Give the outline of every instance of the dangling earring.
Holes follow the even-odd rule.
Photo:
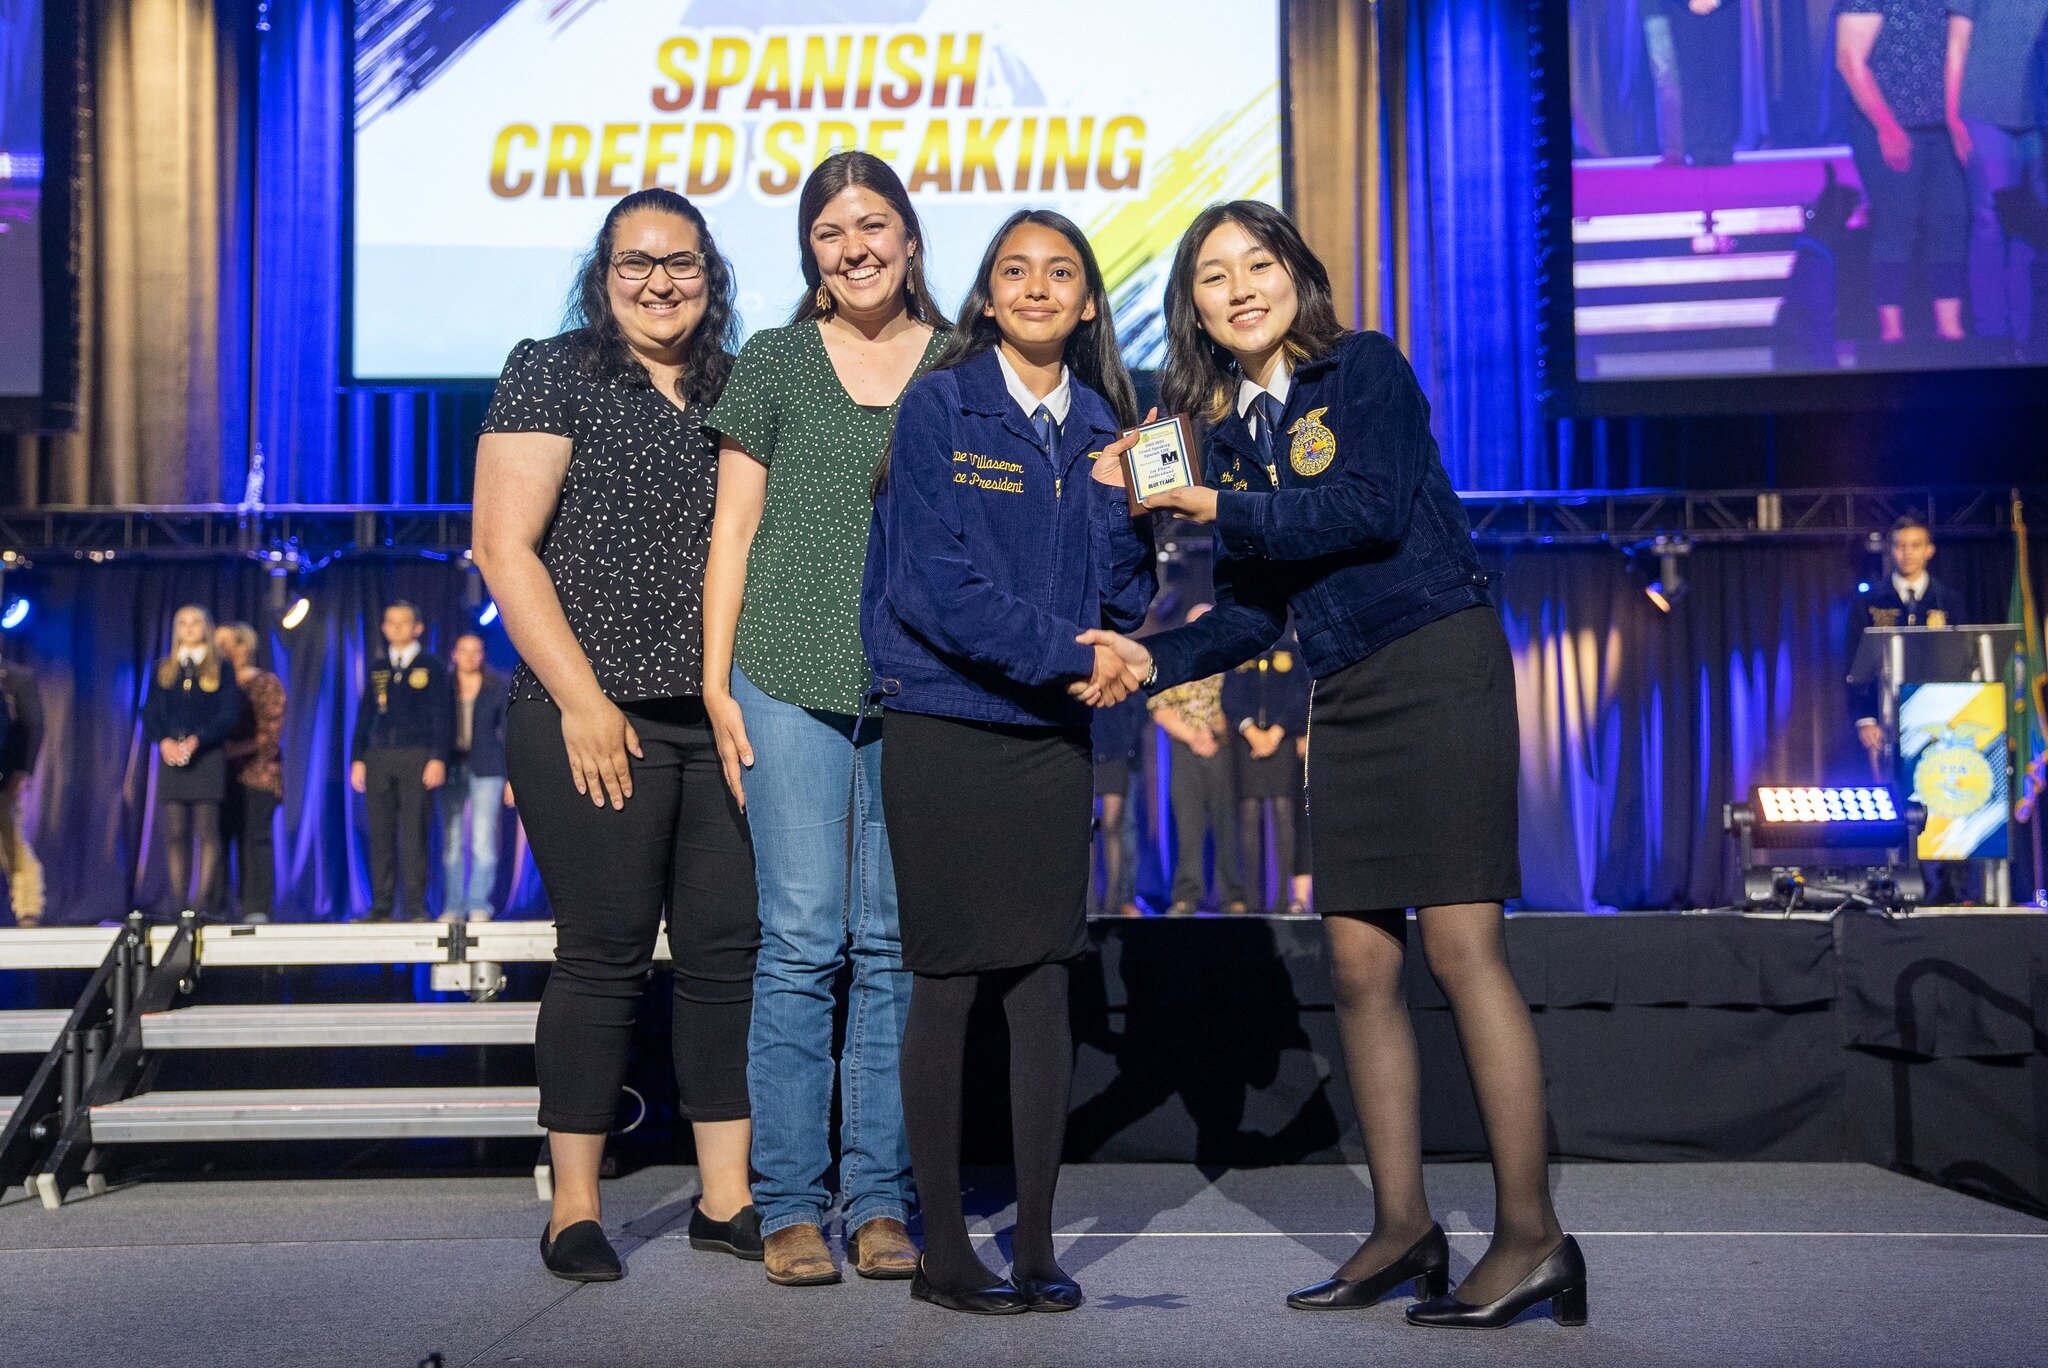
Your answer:
[[[821,282],[814,297],[815,307],[820,314],[830,316],[833,311],[833,300],[828,288]]]

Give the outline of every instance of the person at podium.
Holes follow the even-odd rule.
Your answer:
[[[1853,619],[1856,640],[1852,645],[1852,658],[1866,629],[1908,626],[1939,627],[1960,624],[1968,619],[1958,592],[1931,576],[1929,568],[1937,549],[1928,525],[1915,515],[1900,516],[1891,529],[1886,576],[1861,590]],[[1859,738],[1874,766],[1880,766],[1887,735],[1879,720],[1879,685],[1875,679],[1850,686],[1850,704]]]

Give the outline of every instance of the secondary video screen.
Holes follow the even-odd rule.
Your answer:
[[[560,331],[570,276],[611,202],[648,184],[680,190],[701,208],[737,276],[741,314],[748,330],[786,322],[802,288],[795,222],[803,176],[832,149],[857,146],[885,158],[905,181],[925,228],[932,289],[944,308],[956,308],[994,228],[1022,206],[1057,208],[1086,229],[1105,273],[1128,363],[1141,369],[1163,361],[1162,285],[1179,233],[1202,207],[1221,198],[1281,198],[1281,76],[1278,13],[1272,0],[1184,0],[1163,24],[1158,7],[1061,0],[1003,7],[971,0],[693,1],[663,6],[632,0],[478,0],[423,6],[412,0],[366,0],[356,7],[352,357],[358,379],[494,377],[516,340]]]
[[[42,256],[41,252],[43,169],[43,0],[0,0],[0,398],[34,397],[41,393],[43,370]]]
[[[1570,8],[1573,291],[1578,378],[1588,381],[2048,364],[2048,203],[2044,203],[2042,131],[2048,124],[2047,0],[1574,0]]]

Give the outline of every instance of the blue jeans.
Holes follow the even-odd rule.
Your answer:
[[[762,937],[755,975],[748,1072],[753,1118],[752,1161],[764,1235],[797,1224],[822,1224],[832,1200],[830,1126],[834,1078],[834,980],[851,955],[852,979],[845,1039],[837,1064],[842,1110],[839,1174],[848,1232],[883,1216],[907,1221],[913,1198],[897,1066],[912,977],[903,966],[895,886],[881,804],[879,718],[862,723],[856,748],[853,717],[810,710],[768,697],[735,669],[731,689],[744,717],[756,764],[745,775],[747,813],[753,838]]]
[[[444,825],[444,868],[443,907],[445,911],[490,915],[499,859],[499,836],[506,779],[502,776],[474,776],[459,763],[450,765],[448,780],[442,790]],[[469,856],[468,877],[464,878],[465,851]]]
[[[1996,212],[1994,195],[2016,187],[2030,189],[2037,199],[2048,198],[2048,164],[2044,164],[2043,133],[2038,129],[2016,131],[1971,119],[1969,126],[1974,153],[1967,170],[1972,207],[1970,250],[1970,290],[1973,330],[1980,336],[2008,338],[2015,342],[2029,340],[2044,321],[2031,318],[2037,301],[2048,298],[2048,255],[2038,253],[2022,239],[2006,237]]]

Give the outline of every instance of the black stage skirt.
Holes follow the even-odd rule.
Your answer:
[[[1087,949],[1085,906],[1091,862],[1092,766],[1088,730],[1001,725],[893,711],[887,717],[881,776],[884,810],[897,886],[904,964],[917,974],[956,975],[1073,959]]]
[[[192,802],[219,803],[224,800],[227,788],[225,752],[221,745],[215,744],[198,749],[189,765],[181,766],[164,764],[159,753],[156,792],[158,802]]]
[[[1507,900],[1521,895],[1517,816],[1519,742],[1512,660],[1499,617],[1491,607],[1475,607],[1428,624],[1315,685],[1312,700],[1307,784],[1316,908],[1326,914]]]
[[[1236,759],[1237,796],[1242,800],[1292,799],[1301,789],[1303,782],[1300,762],[1295,751],[1295,737],[1285,736],[1279,747],[1272,755],[1262,758],[1255,757],[1246,738],[1240,733],[1233,737],[1233,748]]]

